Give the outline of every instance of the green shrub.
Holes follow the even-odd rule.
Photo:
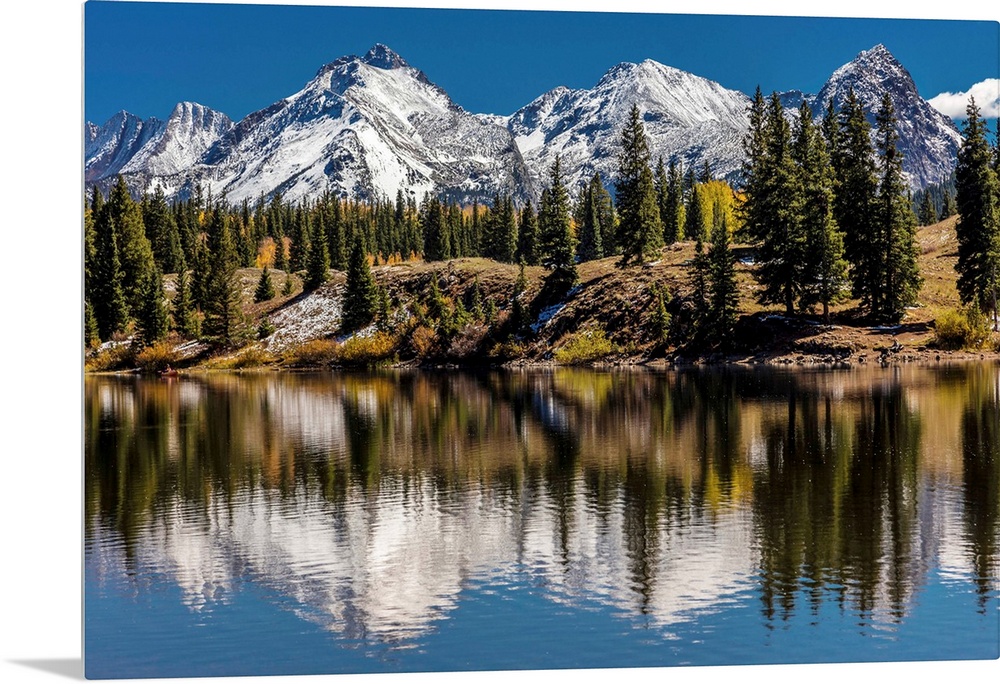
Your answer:
[[[555,359],[557,363],[566,365],[583,364],[608,356],[616,351],[615,345],[608,339],[604,330],[599,329],[591,331],[586,331],[574,334],[566,344],[555,352]]]
[[[975,307],[962,310],[951,310],[947,311],[936,319],[935,324],[936,333],[935,340],[936,345],[943,349],[955,350],[959,349],[978,350],[986,346],[991,338],[989,319]]]

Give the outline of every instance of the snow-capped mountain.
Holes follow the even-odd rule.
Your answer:
[[[519,200],[536,199],[558,154],[568,187],[575,188],[599,171],[608,187],[613,184],[621,129],[634,103],[642,113],[653,159],[678,160],[699,170],[707,162],[714,175],[738,182],[743,156],[742,141],[748,126],[749,97],[715,82],[653,61],[622,63],[610,69],[591,90],[556,87],[509,116],[469,113],[452,101],[448,94],[388,47],[378,44],[362,57],[346,56],[322,67],[300,91],[234,123],[223,114],[193,103],[180,103],[166,121],[119,112],[101,127],[88,123],[85,128],[85,182],[106,188],[121,173],[136,193],[162,185],[168,197],[186,197],[198,182],[204,191],[236,201],[281,193],[289,200],[311,197],[328,190],[353,197],[394,196],[399,188],[421,197],[429,191],[464,202],[487,201],[498,192],[509,192]],[[870,112],[877,110],[883,90],[891,93],[895,105],[905,169],[915,189],[949,178],[962,139],[953,123],[921,99],[909,74],[881,44],[837,70],[817,96],[790,91],[781,95],[789,113],[807,100],[818,118],[830,97],[838,107],[851,87]]]
[[[507,123],[538,187],[546,183],[549,169],[558,154],[567,185],[575,188],[599,171],[606,185],[612,182],[616,166],[620,134],[633,104],[641,110],[653,160],[663,157],[666,164],[672,158],[700,169],[706,160],[715,176],[733,178],[738,174],[742,159],[741,141],[748,126],[747,111],[749,99],[745,94],[725,88],[715,82],[647,59],[640,64],[622,63],[609,70],[591,90],[575,90],[559,87],[544,94],[509,117]]]
[[[87,132],[85,179],[88,184],[97,184],[104,189],[120,174],[128,178],[131,187],[138,191],[149,189],[156,183],[162,184],[171,195],[175,188],[171,180],[188,172],[220,137],[233,127],[233,123],[226,115],[196,103],[183,102],[176,105],[170,117],[165,121],[155,118],[144,120],[126,112],[119,112],[101,128],[88,123]]]
[[[512,138],[504,127],[482,120],[462,109],[442,90],[385,45],[376,45],[364,57],[345,56],[321,68],[301,91],[245,118],[207,152],[194,175],[216,195],[224,193],[230,200],[253,199],[280,191],[287,200],[313,196],[327,190],[358,197],[395,196],[397,188],[412,192],[419,198],[426,192],[442,193],[463,202],[491,197],[498,192],[510,192],[522,200],[530,189],[527,171]]]
[[[100,127],[88,122],[86,130],[85,159],[85,180],[88,184],[116,176],[140,150],[152,140],[161,137],[166,123],[154,117],[144,121],[136,116],[121,110]]]
[[[884,45],[880,44],[860,53],[855,59],[836,70],[817,95],[808,99],[815,116],[820,117],[832,98],[835,109],[839,110],[851,88],[866,110],[870,122],[874,125],[875,113],[880,106],[883,93],[888,92],[892,98],[899,136],[897,146],[903,155],[903,169],[913,189],[921,189],[930,184],[947,180],[954,168],[962,138],[952,120],[939,112],[920,96],[910,74]]]

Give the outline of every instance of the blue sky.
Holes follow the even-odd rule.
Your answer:
[[[720,82],[724,86],[750,93],[759,83],[764,91],[794,89],[815,93],[836,68],[877,43],[884,43],[912,74],[923,97],[928,99],[944,91],[963,93],[973,85],[1000,74],[1000,25],[996,21],[811,18],[383,8],[265,5],[134,3],[90,0],[84,7],[85,118],[101,124],[121,108],[143,117],[167,117],[177,101],[192,100],[221,111],[236,120],[297,91],[324,64],[346,54],[362,54],[376,42],[386,43],[445,90],[468,111],[508,114],[554,86],[592,87],[606,70],[618,62],[650,58]]]

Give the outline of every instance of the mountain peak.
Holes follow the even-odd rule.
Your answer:
[[[389,47],[381,43],[376,43],[364,56],[361,61],[371,66],[384,69],[395,69],[409,66],[406,61]]]

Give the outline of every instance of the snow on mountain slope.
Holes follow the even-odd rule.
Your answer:
[[[464,201],[487,198],[502,190],[523,198],[527,185],[527,172],[513,140],[504,128],[464,111],[442,90],[388,48],[378,44],[363,57],[345,56],[323,67],[303,89],[240,123],[205,156],[200,176],[214,194],[225,193],[230,200],[252,199],[278,191],[291,200],[314,195],[327,190],[358,197],[394,196],[398,188],[414,192],[419,199],[426,192],[437,192]]]
[[[162,135],[142,147],[122,169],[122,173],[144,173],[154,176],[168,176],[186,170],[199,161],[207,149],[233,126],[233,122],[226,115],[199,104],[190,102],[183,102],[176,105],[164,128]]]
[[[121,110],[99,128],[88,122],[86,129],[87,133],[87,143],[85,147],[85,181],[91,183],[116,176],[143,147],[153,140],[161,136],[165,128],[165,122],[155,118],[151,118],[145,121],[136,116]]]
[[[913,189],[921,189],[930,184],[946,180],[953,171],[962,139],[952,120],[936,110],[920,96],[910,74],[884,45],[879,44],[869,50],[861,52],[855,59],[836,70],[820,91],[810,102],[814,115],[821,116],[831,98],[837,110],[841,107],[851,87],[866,110],[869,120],[874,126],[875,112],[879,109],[883,93],[888,92],[892,98],[899,136],[898,149],[903,153],[903,169]]]
[[[143,120],[127,112],[119,112],[100,129],[88,122],[86,126],[85,167],[85,183],[96,184],[105,191],[119,174],[127,178],[130,186],[136,192],[150,190],[158,183],[164,185],[169,195],[174,188],[173,176],[187,173],[202,157],[207,149],[234,125],[226,115],[195,103],[184,102],[177,104],[166,122],[156,118]]]
[[[394,196],[400,188],[419,199],[428,191],[462,202],[489,201],[497,192],[509,192],[518,200],[537,199],[557,154],[561,157],[566,182],[573,190],[599,171],[606,185],[613,186],[621,131],[633,103],[641,109],[653,159],[676,160],[699,171],[706,162],[715,176],[739,182],[749,97],[715,82],[653,61],[622,63],[610,69],[591,90],[556,87],[509,116],[467,113],[421,72],[380,43],[362,57],[346,56],[324,66],[300,91],[233,124],[225,115],[193,103],[179,103],[167,121],[139,118],[121,111],[100,128],[89,122],[85,128],[85,182],[106,188],[120,172],[136,193],[161,185],[169,197],[185,197],[200,183],[204,191],[236,201],[280,193],[292,201],[329,191],[354,197]],[[962,139],[952,122],[921,99],[909,74],[881,44],[837,70],[816,97],[792,90],[781,95],[792,119],[800,102],[809,102],[818,118],[830,97],[838,107],[852,86],[868,111],[876,111],[883,91],[890,91],[895,105],[905,170],[914,189],[949,177]]]
[[[546,183],[548,171],[556,156],[560,156],[567,184],[572,188],[584,183],[598,170],[607,185],[612,184],[617,161],[620,134],[633,104],[637,105],[642,113],[653,159],[663,158],[666,164],[672,158],[699,169],[707,160],[715,176],[733,178],[739,173],[742,157],[741,141],[748,125],[747,115],[748,97],[714,82],[647,59],[640,64],[622,63],[609,70],[592,90],[576,90],[560,87],[544,94],[509,117],[508,125],[528,165],[537,188]]]

